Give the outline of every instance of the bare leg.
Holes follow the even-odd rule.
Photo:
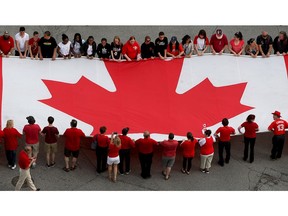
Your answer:
[[[167,167],[166,170],[166,175],[165,179],[167,179],[168,180],[170,176],[171,171],[171,167]]]
[[[73,157],[72,160],[72,168],[74,169],[76,166],[77,158]]]
[[[50,153],[47,153],[46,156],[46,161],[47,165],[50,165]]]
[[[116,182],[117,178],[117,164],[113,164],[113,181]]]
[[[69,157],[65,157],[65,166],[68,170],[69,168]]]
[[[55,153],[52,153],[51,156],[51,164],[54,164],[55,162]]]
[[[112,165],[108,165],[108,176],[109,180],[112,180]]]

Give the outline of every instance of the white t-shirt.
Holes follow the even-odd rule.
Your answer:
[[[81,50],[80,52],[81,47],[80,43],[76,41],[73,47],[73,43],[71,43],[71,47],[72,47],[75,54],[81,54]],[[82,44],[86,43],[84,42],[86,41],[82,40]]]
[[[25,50],[25,42],[28,41],[29,41],[29,35],[26,33],[25,32],[23,37],[20,36],[20,32],[16,34],[15,37],[15,45],[17,40],[19,43],[21,53],[22,52],[26,51]]]
[[[58,45],[58,46],[60,49],[60,53],[64,56],[69,55],[70,48],[71,46],[71,42],[69,41],[65,44],[62,43],[64,42],[60,42]]]
[[[206,45],[206,43],[205,38],[201,39],[199,36],[197,39],[198,50],[203,51],[205,49]]]
[[[88,45],[87,54],[88,56],[89,54],[89,56],[93,54],[92,52],[93,50],[92,45]]]

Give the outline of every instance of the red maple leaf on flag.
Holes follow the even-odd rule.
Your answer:
[[[200,136],[203,123],[211,126],[219,122],[225,117],[230,118],[249,110],[253,108],[241,104],[240,101],[246,86],[246,83],[220,87],[213,86],[209,79],[206,79],[188,91],[182,94],[178,94],[175,92],[182,67],[183,59],[179,59],[171,61],[151,60],[139,62],[125,62],[121,63],[106,61],[105,65],[116,87],[116,92],[111,92],[83,77],[76,83],[72,84],[54,81],[42,80],[48,88],[52,96],[50,99],[41,100],[41,102],[64,112],[95,127],[92,134],[98,133],[98,127],[105,125],[108,129],[108,133],[115,131],[120,131],[124,127],[130,127],[130,133],[142,133],[145,129],[153,133],[167,134],[172,132],[176,135],[185,135],[189,130],[196,136]]]

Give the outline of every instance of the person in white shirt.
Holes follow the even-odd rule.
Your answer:
[[[58,57],[66,59],[71,59],[71,42],[69,40],[68,36],[66,34],[62,34],[62,42],[59,43],[57,49]]]
[[[20,27],[19,31],[15,36],[15,46],[16,44],[15,56],[19,56],[21,58],[26,58],[28,51],[28,46],[29,36],[25,31],[25,27]]]
[[[201,29],[198,34],[199,35],[196,35],[193,41],[195,49],[196,52],[198,56],[202,56],[205,53],[209,46],[209,40],[207,36],[206,35],[206,31],[202,29]]]
[[[71,49],[72,55],[76,58],[81,58],[82,54],[81,53],[81,48],[82,46],[85,42],[86,41],[81,38],[81,34],[79,33],[75,33],[74,38],[74,39],[71,44]]]

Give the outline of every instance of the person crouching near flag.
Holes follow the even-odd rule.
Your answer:
[[[117,134],[118,133],[114,132],[111,137],[111,139],[108,150],[107,164],[108,166],[108,177],[110,181],[116,182],[117,178],[117,171],[118,173],[117,167],[120,162],[119,151],[121,147],[121,140]],[[112,174],[113,172],[113,176],[112,178]]]
[[[71,128],[66,129],[66,130],[63,135],[65,139],[64,155],[65,163],[65,167],[62,169],[67,172],[69,172],[71,169],[72,171],[76,169],[76,163],[79,155],[81,138],[84,137],[85,137],[85,135],[81,129],[76,128],[77,126],[77,121],[74,119],[72,119],[72,121],[70,123]],[[72,155],[72,164],[70,169],[69,167],[69,159]]]
[[[198,141],[200,146],[200,156],[201,160],[200,169],[203,173],[209,174],[209,169],[211,168],[211,164],[213,159],[214,153],[214,149],[213,145],[215,141],[215,139],[212,135],[211,137],[212,131],[208,129],[204,131],[204,134],[206,136]]]
[[[245,127],[243,128],[245,129],[244,138],[244,145],[245,143],[244,151],[244,155],[243,159],[245,162],[248,158],[248,154],[249,148],[250,145],[250,156],[249,160],[251,164],[254,160],[254,148],[256,140],[256,131],[260,130],[258,124],[254,122],[255,120],[255,115],[251,114],[247,116],[246,122],[242,123],[238,128],[239,133],[243,134],[241,130],[241,128]]]
[[[272,122],[268,128],[268,130],[273,132],[274,134],[272,141],[273,146],[271,152],[270,158],[273,160],[280,158],[281,158],[283,148],[285,141],[285,129],[288,128],[288,124],[285,120],[281,119],[281,113],[278,111],[272,112],[274,121]]]
[[[230,135],[234,135],[235,133],[235,129],[231,127],[228,126],[229,122],[227,118],[222,119],[222,123],[223,127],[219,127],[215,133],[214,136],[217,137],[219,133],[220,135],[218,144],[219,152],[219,159],[218,164],[223,167],[224,165],[224,160],[223,153],[225,147],[226,154],[225,163],[229,164],[231,153],[231,141],[230,143],[231,138]]]

